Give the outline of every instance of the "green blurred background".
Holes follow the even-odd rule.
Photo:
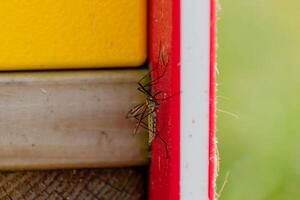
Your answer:
[[[300,0],[220,0],[221,8],[219,13],[218,34],[218,67],[219,71],[218,80],[218,107],[217,130],[219,145],[221,170],[218,182],[218,188],[223,184],[225,172],[231,172],[228,181],[220,200],[281,200],[300,199],[300,89]],[[239,115],[238,119],[222,111],[226,111]]]

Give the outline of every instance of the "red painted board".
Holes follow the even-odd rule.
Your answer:
[[[155,70],[152,73],[152,80],[159,78],[159,82],[153,86],[153,92],[162,91],[167,100],[160,101],[160,106],[157,112],[157,121],[156,128],[162,139],[167,142],[168,152],[168,157],[166,157],[166,151],[163,144],[159,139],[155,139],[152,144],[152,153],[150,170],[149,197],[150,200],[180,200],[180,106],[180,38],[180,23],[181,19],[180,6],[180,0],[149,0],[149,58],[151,67]],[[215,84],[216,80],[215,75],[216,37],[216,0],[210,0],[210,14],[209,69],[209,129],[208,154],[208,162],[203,164],[208,164],[208,188],[207,195],[209,200],[215,200],[215,179],[216,175],[215,171],[216,167],[215,146],[215,92],[216,94]],[[164,74],[163,64],[169,61]]]
[[[159,81],[159,84],[153,86],[153,91],[162,91],[165,97],[170,97],[160,102],[161,104],[157,113],[157,131],[167,143],[169,157],[166,156],[166,151],[163,144],[159,139],[155,139],[152,144],[152,152],[149,189],[149,200],[180,200],[180,135],[180,74],[180,0],[168,0],[164,1],[158,0],[151,0],[149,6],[150,11],[149,22],[149,47],[150,49],[149,54],[150,64],[154,70],[151,79],[156,80],[160,75],[165,74]],[[163,74],[164,66],[162,66],[163,58],[165,61],[170,60]]]
[[[209,157],[208,188],[208,192],[209,200],[215,200],[216,180],[216,164],[217,166],[216,159],[216,147],[215,140],[216,114],[215,116],[216,110],[216,24],[217,19],[216,14],[216,8],[217,0],[210,0],[210,49],[209,72]]]

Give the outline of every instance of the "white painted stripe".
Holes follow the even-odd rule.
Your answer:
[[[181,92],[181,167],[181,200],[203,200],[208,199],[208,126],[209,104],[209,28],[210,0],[182,0],[181,3]]]

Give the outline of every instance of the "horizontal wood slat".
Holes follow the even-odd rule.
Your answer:
[[[144,100],[136,90],[139,78],[144,75],[145,71],[130,70],[92,71],[57,72],[0,73],[0,170],[27,169],[36,169],[98,167],[118,167],[148,164],[148,155],[147,134],[142,132],[133,136],[134,123],[125,118],[127,111],[134,105]]]
[[[146,190],[147,186],[146,182],[147,174],[147,169],[143,168],[116,168],[114,169],[92,169],[70,170],[58,170],[36,171],[1,172],[0,173],[0,200],[7,200],[71,200],[110,200],[114,199],[119,200],[144,200],[146,197]]]

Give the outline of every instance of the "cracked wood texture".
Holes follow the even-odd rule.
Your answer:
[[[146,190],[147,170],[144,168],[125,168],[121,169],[86,169],[76,170],[32,171],[6,172],[0,172],[0,199],[3,200],[79,200],[141,200],[146,199]]]

